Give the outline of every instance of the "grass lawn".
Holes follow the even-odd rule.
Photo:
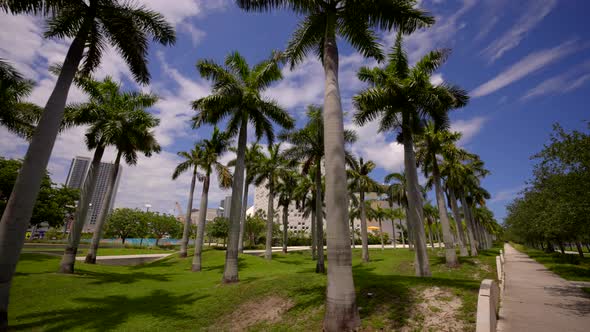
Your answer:
[[[518,244],[513,243],[514,248],[529,255],[532,258],[563,278],[568,280],[579,281],[590,281],[590,257],[586,257],[582,259],[577,255],[573,254],[549,253],[540,250],[534,249]]]
[[[175,251],[174,250],[164,249],[156,247],[157,248],[143,248],[139,249],[131,248],[99,248],[98,252],[98,256],[123,255],[149,254],[172,253]],[[49,248],[45,247],[25,246],[23,249],[23,253],[27,253],[42,252],[61,255],[63,253],[65,245],[62,247],[53,247]],[[86,248],[80,248],[78,251],[77,256],[86,256],[88,249]]]
[[[9,321],[14,330],[55,331],[73,330],[78,331],[189,331],[202,330],[215,331],[236,328],[231,322],[243,322],[241,329],[285,331],[320,331],[324,310],[326,276],[313,273],[315,261],[311,260],[309,252],[296,252],[285,255],[276,253],[270,262],[258,257],[247,255],[240,255],[240,283],[232,285],[220,285],[225,253],[219,250],[206,250],[203,257],[204,271],[200,273],[190,273],[191,258],[181,259],[174,255],[164,260],[141,266],[130,267],[76,264],[76,275],[62,275],[55,273],[59,263],[59,257],[38,254],[24,253],[21,257],[11,291]],[[415,330],[425,330],[420,326],[430,317],[418,309],[426,303],[432,315],[445,309],[448,304],[457,306],[452,315],[463,324],[463,330],[474,331],[477,294],[481,279],[494,278],[496,250],[485,251],[475,258],[462,258],[460,268],[451,271],[444,264],[444,259],[431,252],[432,278],[414,278],[413,252],[403,249],[381,251],[377,249],[370,252],[372,262],[360,264],[360,251],[355,249],[353,262],[355,283],[363,327],[366,331],[399,329],[408,323]],[[421,297],[431,289],[437,289],[445,295],[427,300]]]

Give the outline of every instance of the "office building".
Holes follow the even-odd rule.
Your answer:
[[[100,213],[102,209],[107,192],[115,166],[114,164],[101,162],[99,169],[97,182],[92,199],[91,198],[87,219],[84,225],[83,232],[93,232]],[[81,190],[86,179],[91,163],[91,158],[77,156],[72,161],[66,181],[66,186],[70,188],[80,189]],[[110,202],[107,202],[109,212],[113,208],[122,172],[122,166],[119,166],[119,171],[114,186],[114,190]]]
[[[230,195],[226,196],[222,201],[221,199],[220,205],[217,211],[217,216],[220,217],[230,218],[231,204],[231,200],[232,196]]]

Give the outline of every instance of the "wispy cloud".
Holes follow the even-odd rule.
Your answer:
[[[539,70],[557,60],[580,49],[572,39],[559,45],[553,48],[543,50],[532,53],[528,55],[492,79],[477,87],[471,94],[474,97],[480,97],[488,95],[497,91]]]
[[[547,0],[543,1],[531,1],[528,7],[524,9],[522,15],[513,26],[508,28],[504,34],[489,45],[482,53],[488,58],[490,62],[494,62],[510,50],[518,46],[531,30],[535,28],[555,7],[557,3],[557,0]]]
[[[454,132],[460,132],[462,135],[462,139],[457,143],[460,145],[464,145],[468,143],[475,135],[479,133],[485,123],[488,119],[482,116],[478,116],[471,119],[465,120],[452,121],[450,130]]]
[[[562,74],[550,78],[540,83],[536,86],[526,92],[521,99],[523,101],[544,95],[549,95],[564,94],[575,90],[581,87],[588,81],[590,81],[590,61],[586,61],[585,63],[581,64]]]
[[[520,192],[524,190],[526,186],[522,185],[520,186],[499,191],[493,195],[493,196],[489,201],[490,203],[494,203],[505,202],[514,199]]]

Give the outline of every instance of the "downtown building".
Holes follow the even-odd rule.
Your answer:
[[[119,184],[122,172],[122,166],[119,164],[119,171],[115,182],[111,199],[109,202],[103,202],[112,178],[112,173],[115,169],[115,164],[109,163],[101,162],[99,169],[98,177],[96,186],[89,208],[87,218],[83,228],[83,232],[94,232],[96,223],[104,204],[108,204],[108,211],[112,210],[114,205]],[[66,187],[82,190],[85,181],[91,164],[91,159],[86,157],[76,156],[72,161],[66,181]]]

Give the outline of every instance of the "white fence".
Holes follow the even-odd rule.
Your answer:
[[[500,302],[500,298],[505,286],[504,259],[504,254],[502,250],[500,250],[500,255],[496,257],[497,276],[498,281],[487,279],[483,280],[480,286],[478,298],[477,311],[476,332],[495,332],[497,327],[498,314]]]

